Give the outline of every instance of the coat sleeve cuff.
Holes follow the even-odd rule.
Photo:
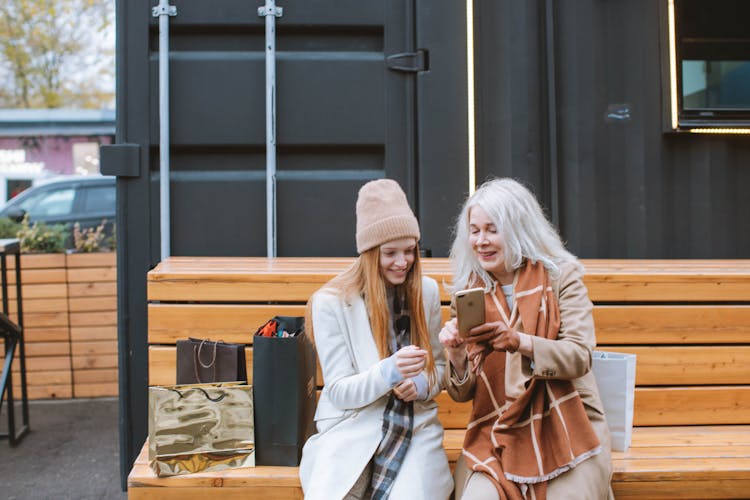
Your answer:
[[[415,384],[417,392],[417,399],[423,401],[428,399],[428,381],[426,376],[423,371],[417,375],[413,380]]]
[[[402,375],[396,366],[395,361],[392,356],[382,360],[379,365],[380,370],[383,377],[390,387],[394,387],[404,379]]]

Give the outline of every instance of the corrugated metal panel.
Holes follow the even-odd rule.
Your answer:
[[[421,222],[423,245],[439,256],[447,255],[452,220],[467,186],[464,4],[450,0],[287,0],[279,3],[285,14],[277,20],[278,253],[283,256],[343,256],[355,254],[355,200],[358,188],[370,178],[389,177],[401,182]],[[265,146],[264,21],[256,15],[259,3],[242,0],[173,0],[178,15],[170,18],[171,208],[172,255],[265,255]],[[145,436],[147,364],[145,274],[159,259],[158,34],[157,21],[150,16],[154,2],[131,0],[118,2],[117,142],[137,145],[140,168],[121,170],[131,176],[118,178],[118,321],[121,410],[121,478],[123,482]],[[428,52],[429,68],[419,72],[398,72],[387,67],[386,56],[421,49]]]
[[[750,212],[745,193],[750,185],[750,136],[713,136],[664,133],[662,129],[663,89],[660,43],[666,28],[660,21],[659,2],[653,0],[617,1],[580,0],[554,3],[555,25],[555,79],[561,231],[573,253],[590,258],[750,258]],[[517,176],[530,181],[548,204],[552,187],[543,184],[549,173],[549,162],[531,162],[529,158],[543,158],[547,140],[541,128],[530,131],[528,121],[543,114],[531,105],[525,118],[513,99],[525,102],[523,88],[536,88],[546,54],[542,48],[522,42],[531,38],[545,39],[543,23],[530,20],[528,12],[541,9],[545,1],[527,2],[512,0],[506,2],[480,1],[481,8],[502,9],[502,15],[514,16],[511,23],[529,30],[519,42],[503,30],[489,30],[499,20],[480,18],[485,30],[482,62],[486,66],[479,79],[480,109],[499,113],[502,106],[509,118],[502,126],[487,119],[481,121],[480,155],[491,174]],[[489,54],[500,54],[504,64],[491,67]],[[515,59],[533,61],[533,66],[524,69],[512,64]],[[525,157],[515,152],[527,151]]]
[[[542,2],[507,0],[489,0],[475,2],[476,46],[475,50],[477,93],[476,119],[477,123],[477,178],[478,183],[490,177],[509,176],[524,180],[546,198],[545,160],[546,128],[544,45],[542,26],[544,11]]]

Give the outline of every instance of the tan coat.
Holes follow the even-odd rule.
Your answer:
[[[603,452],[549,482],[547,497],[552,500],[563,498],[596,500],[613,498],[610,485],[612,471],[609,433],[595,379],[591,370],[592,352],[596,344],[595,331],[592,312],[593,307],[582,279],[582,273],[572,264],[563,264],[558,281],[553,279],[553,286],[558,293],[561,319],[560,332],[557,341],[532,336],[534,361],[519,354],[510,355],[506,366],[509,371],[515,369],[515,373],[507,373],[506,390],[510,393],[516,392],[507,386],[508,381],[514,385],[531,377],[571,380],[579,393],[593,427],[602,444]],[[476,378],[471,372],[462,383],[457,379],[452,369],[446,370],[446,389],[455,401],[467,401],[473,398]],[[462,485],[457,484],[457,490],[461,491]]]
[[[392,388],[382,376],[380,368],[381,361],[371,331],[364,299],[359,298],[349,301],[325,291],[314,294],[312,315],[317,349],[325,382],[317,408],[315,418],[318,433],[312,436],[304,446],[299,473],[306,500],[332,500],[344,498],[372,458],[382,438],[383,413]],[[443,429],[437,417],[437,404],[433,399],[440,391],[440,384],[446,365],[444,351],[437,337],[441,326],[438,284],[431,278],[423,277],[422,284],[424,310],[439,382],[432,387],[427,400],[414,402],[414,423],[412,439],[389,498],[416,500],[444,500],[450,496],[453,485],[443,443]]]

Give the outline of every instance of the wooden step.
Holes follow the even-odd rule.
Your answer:
[[[616,498],[746,498],[750,481],[750,425],[736,426],[705,426],[634,428],[632,447],[626,452],[613,452],[613,488]],[[148,450],[145,444],[128,478],[128,492],[131,499],[154,498],[207,498],[211,495],[219,495],[223,498],[244,498],[265,498],[302,498],[297,467],[258,467],[164,478],[158,478],[148,466]],[[445,432],[444,445],[449,461],[454,464],[459,456],[465,430],[454,430]]]

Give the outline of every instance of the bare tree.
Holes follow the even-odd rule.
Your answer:
[[[58,107],[99,108],[113,105],[114,95],[114,0],[0,0],[0,107],[19,108],[54,108]]]

